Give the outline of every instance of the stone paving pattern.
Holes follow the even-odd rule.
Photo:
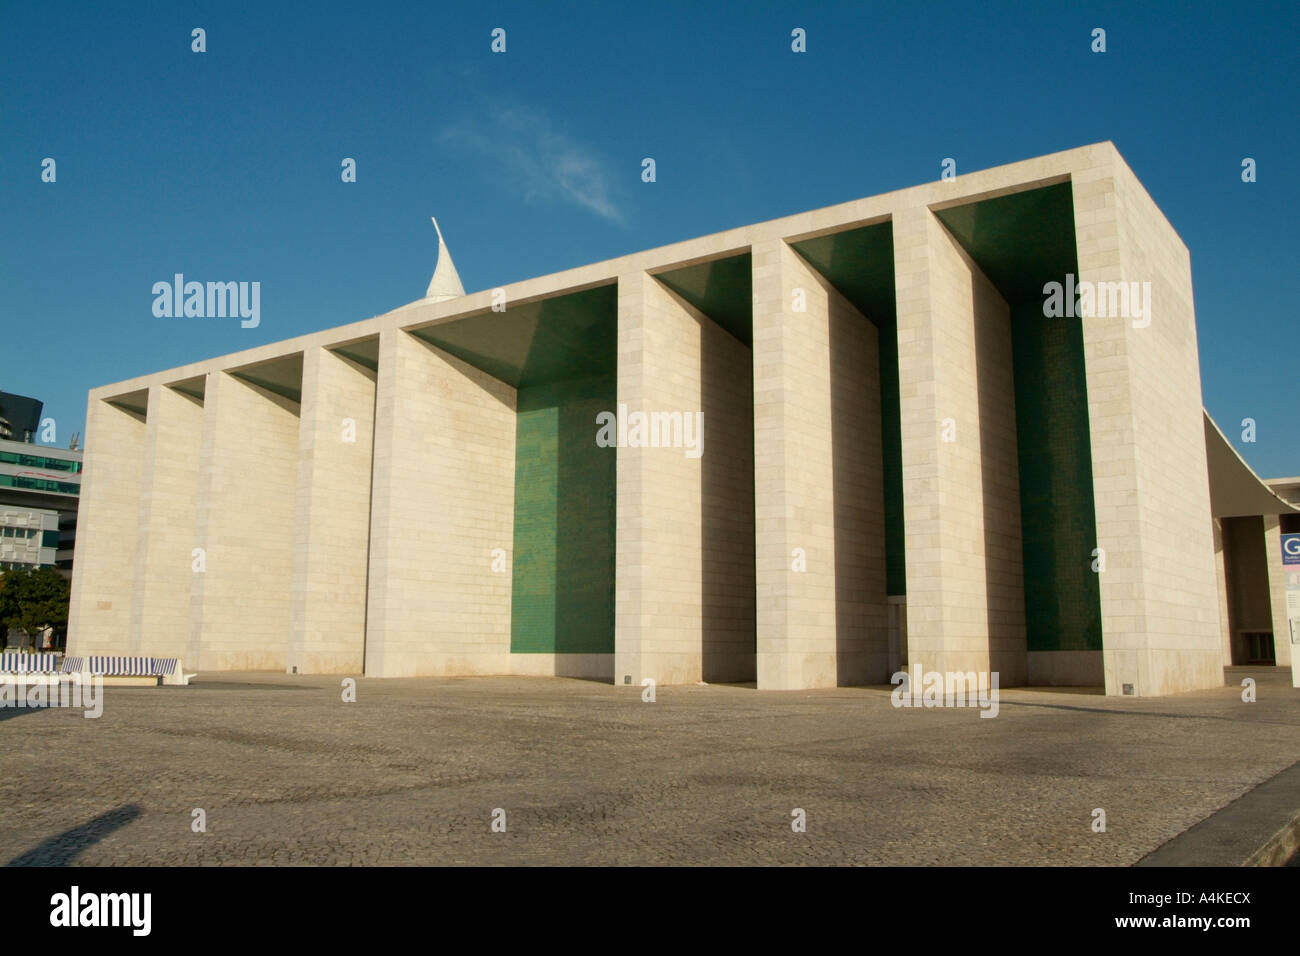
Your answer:
[[[103,717],[87,721],[75,710],[0,710],[0,861],[10,864],[149,865],[584,864],[1130,864],[1300,758],[1300,697],[1284,670],[1231,668],[1225,688],[1158,699],[1128,699],[1039,688],[1003,690],[999,717],[983,720],[974,709],[894,709],[886,687],[764,693],[744,686],[661,686],[655,703],[642,703],[639,688],[556,678],[358,679],[356,704],[341,701],[340,678],[260,673],[201,675],[191,687],[107,688]],[[1258,679],[1258,702],[1242,703],[1238,685],[1244,675]],[[791,810],[807,810],[807,833],[791,831]],[[191,810],[206,810],[207,833],[191,832]],[[507,832],[489,829],[493,808],[506,809]],[[1107,833],[1092,833],[1092,810],[1106,809]]]

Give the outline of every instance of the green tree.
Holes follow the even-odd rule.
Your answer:
[[[25,630],[36,641],[46,628],[59,628],[67,624],[70,599],[70,582],[53,568],[33,568],[0,572],[0,635],[6,626]]]

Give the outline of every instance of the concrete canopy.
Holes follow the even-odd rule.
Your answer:
[[[1300,514],[1300,508],[1296,508],[1274,493],[1239,455],[1206,411],[1204,421],[1212,514],[1215,518],[1283,514]]]

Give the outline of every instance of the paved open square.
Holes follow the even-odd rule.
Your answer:
[[[359,679],[354,703],[344,702],[340,678],[259,673],[200,676],[190,687],[106,688],[102,718],[87,721],[79,710],[0,709],[0,859],[11,865],[706,864],[1130,864],[1300,759],[1300,696],[1283,670],[1233,668],[1226,687],[1156,699],[1128,699],[1039,688],[1002,690],[997,718],[983,719],[975,709],[898,709],[886,687],[771,693],[742,686],[660,687],[653,703],[643,702],[640,688],[552,678]],[[1258,701],[1245,704],[1238,685],[1244,675],[1258,679]],[[795,808],[806,812],[806,833],[791,828]],[[1105,810],[1106,832],[1093,832],[1094,809]],[[202,809],[207,832],[193,832],[194,810]],[[492,829],[496,810],[504,811],[504,833]]]

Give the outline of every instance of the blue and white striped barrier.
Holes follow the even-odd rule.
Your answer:
[[[165,683],[187,685],[192,674],[185,674],[181,660],[177,658],[159,658],[142,656],[90,655],[65,658],[60,672],[66,674],[74,673],[105,676],[124,676],[161,677]]]
[[[92,674],[107,676],[155,676],[153,670],[153,661],[152,657],[134,656],[88,656],[86,670]]]
[[[29,673],[53,674],[57,672],[60,654],[55,653],[0,652],[0,673],[24,674]]]

